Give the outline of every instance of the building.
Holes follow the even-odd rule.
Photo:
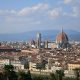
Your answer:
[[[21,50],[14,48],[10,47],[12,46],[1,45],[0,48],[0,52],[20,52]]]
[[[37,71],[41,71],[38,69],[36,69],[36,66],[37,62],[29,62],[29,70],[32,71],[36,72]],[[45,69],[42,69],[42,72],[51,72],[53,70],[49,69],[48,70],[48,65],[46,63]]]
[[[45,48],[48,48],[48,41],[45,41]]]
[[[69,42],[67,34],[63,31],[63,28],[61,32],[61,33],[58,34],[56,38],[56,47],[59,48],[67,48],[69,46]]]
[[[20,60],[10,60],[10,64],[14,66],[14,70],[19,71],[20,70],[24,70],[24,66],[25,65],[21,64]]]
[[[10,63],[9,59],[0,59],[0,68],[4,66],[5,65],[9,65]]]
[[[36,44],[37,48],[41,48],[41,33],[37,33],[37,37],[36,41],[37,45]]]
[[[68,63],[68,70],[71,71],[76,68],[80,68],[80,62],[70,62],[72,63]]]
[[[2,68],[6,65],[10,65],[10,64],[14,66],[14,68],[16,71],[21,70],[25,69],[24,68],[24,65],[22,64],[21,63],[19,60],[15,60],[5,59],[0,59],[0,69],[4,69]]]

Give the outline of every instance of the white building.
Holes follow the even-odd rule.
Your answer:
[[[10,65],[10,64],[14,66],[14,69],[18,71],[19,70],[23,70],[24,69],[24,65],[22,64],[21,63],[19,60],[14,60],[4,59],[0,59],[0,68],[1,70],[4,66],[5,65]]]

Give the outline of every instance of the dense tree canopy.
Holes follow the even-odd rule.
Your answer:
[[[49,74],[51,75],[43,75],[35,74],[35,76],[32,74],[31,74],[29,70],[27,72],[23,71],[16,72],[14,71],[14,67],[11,65],[5,65],[3,69],[3,72],[0,73],[0,80],[80,80],[80,68],[78,68],[74,69],[75,75],[77,77],[73,78],[69,77],[65,77],[64,72],[64,70],[56,70],[56,72],[54,73]],[[41,64],[37,64],[37,68],[40,69],[44,69],[45,67]]]

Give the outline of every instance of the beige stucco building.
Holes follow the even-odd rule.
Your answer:
[[[80,62],[74,62],[72,63],[68,63],[68,70],[71,71],[76,68],[80,68]]]

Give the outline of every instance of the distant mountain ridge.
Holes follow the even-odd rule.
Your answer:
[[[57,34],[61,33],[60,32],[59,30],[38,30],[36,31],[31,31],[20,33],[8,34],[10,33],[6,34],[0,34],[0,41],[26,41],[34,39],[36,39],[36,35],[37,33],[41,33],[42,37],[42,40],[47,40],[54,41],[56,38]],[[72,40],[76,41],[80,41],[80,32],[72,30],[64,30],[64,32],[68,35],[70,42]]]

